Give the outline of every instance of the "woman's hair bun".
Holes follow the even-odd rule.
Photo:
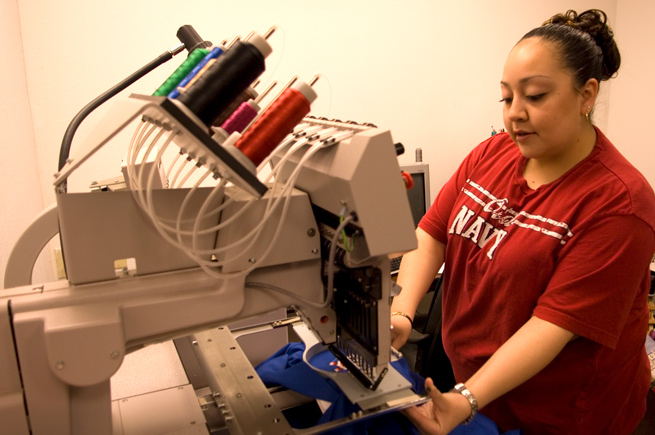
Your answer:
[[[544,25],[562,25],[570,27],[589,35],[594,42],[599,46],[603,54],[603,63],[602,80],[606,80],[612,77],[618,70],[620,66],[620,54],[611,28],[607,23],[607,16],[604,11],[596,9],[590,9],[579,14],[573,10],[569,10],[565,13],[556,15],[544,23]]]

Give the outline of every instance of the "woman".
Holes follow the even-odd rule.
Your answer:
[[[620,65],[619,53],[603,11],[591,10],[578,14],[572,11],[556,16],[524,36],[508,54],[501,82],[503,116],[507,133],[496,134],[473,150],[445,186],[417,229],[418,249],[404,256],[398,280],[403,289],[392,304],[393,346],[399,348],[407,339],[416,307],[445,259],[442,338],[457,381],[464,384],[442,395],[429,378],[426,382],[433,402],[406,412],[424,433],[444,434],[473,416],[478,408],[503,430],[522,429],[527,433],[630,434],[643,416],[650,375],[644,344],[648,316],[646,296],[650,282],[649,264],[655,250],[655,195],[645,179],[589,120],[601,82],[614,76]]]

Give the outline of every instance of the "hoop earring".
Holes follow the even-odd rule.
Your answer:
[[[586,113],[585,114],[586,120],[589,122],[591,122],[590,118],[591,106],[587,106],[587,110],[588,109]]]

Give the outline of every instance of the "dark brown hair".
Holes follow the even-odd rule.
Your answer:
[[[607,22],[607,16],[602,10],[592,9],[578,14],[571,9],[564,14],[557,14],[540,26],[527,33],[521,40],[533,37],[539,37],[552,42],[556,45],[563,65],[573,73],[574,85],[581,86],[594,77],[599,83],[612,77],[617,73],[621,63],[620,54],[613,33]]]

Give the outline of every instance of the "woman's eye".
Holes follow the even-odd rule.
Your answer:
[[[502,98],[502,99],[498,101],[505,104],[508,104],[512,102],[512,99],[509,97],[506,98]]]
[[[545,93],[541,93],[541,94],[530,95],[526,97],[531,101],[537,101],[541,99],[545,96]]]

